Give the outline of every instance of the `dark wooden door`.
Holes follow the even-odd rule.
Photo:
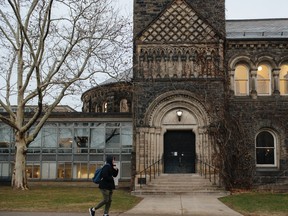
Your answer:
[[[167,131],[164,135],[164,173],[195,173],[195,135],[192,131],[184,130],[180,131],[177,130],[173,131]]]

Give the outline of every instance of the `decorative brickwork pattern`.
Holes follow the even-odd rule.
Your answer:
[[[164,12],[155,22],[150,25],[146,31],[142,34],[141,41],[146,42],[152,42],[171,43],[180,42],[182,43],[187,42],[200,43],[213,42],[217,41],[217,37],[211,26],[210,26],[198,16],[194,10],[183,0],[177,0],[167,8]]]
[[[206,48],[196,46],[192,47],[179,46],[175,47],[163,45],[159,47],[155,46],[147,46],[147,45],[143,47],[142,46],[139,54],[138,65],[138,77],[147,78],[202,78],[223,77],[224,75],[220,69],[220,60],[219,49],[216,47],[204,47]]]

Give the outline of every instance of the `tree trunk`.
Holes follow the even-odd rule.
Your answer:
[[[26,167],[26,157],[27,149],[26,144],[24,139],[23,138],[19,140],[16,143],[15,165],[12,177],[12,181],[11,184],[13,189],[18,189],[27,190],[28,188],[27,180]]]

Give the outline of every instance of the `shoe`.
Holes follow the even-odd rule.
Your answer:
[[[94,212],[93,208],[89,208],[89,210],[90,216],[95,216],[95,210]]]

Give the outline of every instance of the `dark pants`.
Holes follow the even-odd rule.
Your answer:
[[[109,213],[110,205],[111,207],[112,197],[113,192],[112,190],[100,189],[101,192],[103,197],[103,200],[99,203],[98,204],[95,208],[95,210],[99,209],[100,208],[104,205],[105,205],[104,214],[108,214]]]

